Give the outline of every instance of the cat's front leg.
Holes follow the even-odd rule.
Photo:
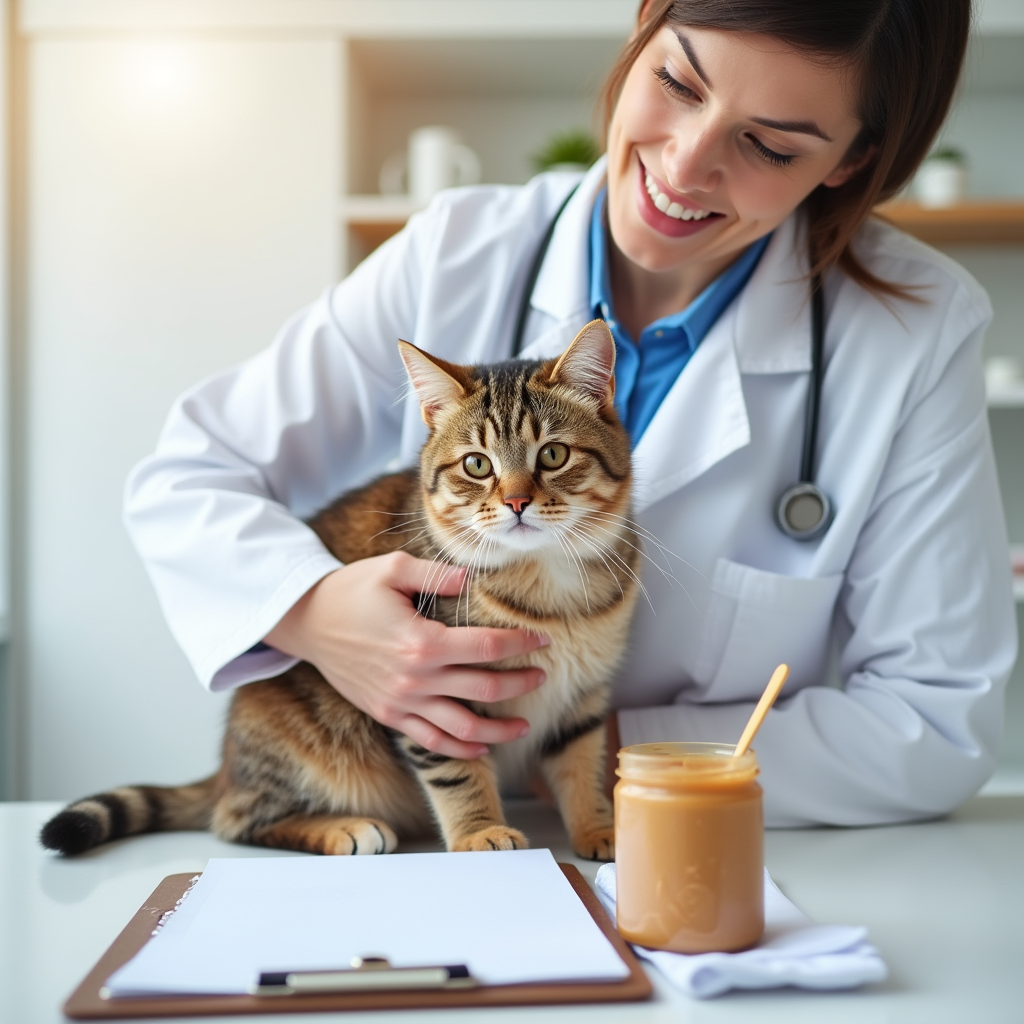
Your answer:
[[[541,771],[555,797],[574,850],[582,858],[606,861],[614,859],[614,822],[612,806],[604,791],[606,735],[605,714],[603,708],[599,712],[564,723],[546,739],[541,749]]]
[[[458,760],[430,751],[403,735],[397,738],[397,748],[418,779],[430,804],[448,850],[453,852],[520,849],[528,848],[528,841],[522,833],[506,824],[493,765],[488,756],[472,761]]]

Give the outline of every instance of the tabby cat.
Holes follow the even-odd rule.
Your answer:
[[[601,320],[587,324],[560,358],[470,367],[450,364],[401,341],[401,354],[429,429],[418,468],[383,477],[343,497],[311,520],[311,528],[342,563],[395,551],[470,568],[459,596],[419,598],[420,611],[447,624],[524,628],[550,637],[550,645],[493,667],[540,666],[548,677],[540,688],[516,699],[468,706],[481,715],[525,717],[532,725],[528,737],[498,746],[479,760],[465,761],[434,753],[378,723],[338,694],[311,664],[301,663],[284,674],[238,688],[231,704],[220,771],[209,779],[184,787],[129,786],[80,800],[55,816],[41,831],[42,845],[71,855],[121,836],[158,830],[210,828],[225,840],[329,855],[393,852],[400,836],[423,834],[435,820],[449,851],[526,848],[526,837],[505,823],[498,781],[521,780],[538,769],[555,797],[574,848],[582,856],[601,860],[614,857],[613,819],[603,788],[608,683],[623,651],[638,586],[639,539],[630,526],[630,441],[613,408],[614,343]]]

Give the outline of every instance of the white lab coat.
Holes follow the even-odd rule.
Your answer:
[[[991,773],[1001,732],[1003,689],[1017,650],[1006,536],[989,437],[979,353],[991,306],[977,283],[952,261],[889,227],[871,222],[857,239],[861,258],[880,278],[922,287],[923,304],[879,300],[837,272],[826,283],[827,332],[817,477],[838,511],[825,537],[810,544],[789,539],[777,528],[774,513],[779,494],[797,479],[810,363],[810,325],[797,216],[777,229],[751,280],[703,340],[635,448],[637,518],[671,554],[652,545],[629,651],[613,692],[624,743],[672,739],[734,741],[777,662],[790,663],[791,681],[756,739],[769,825],[880,823],[940,815],[975,792]],[[339,565],[300,520],[390,464],[413,463],[425,431],[394,343],[401,337],[456,363],[507,358],[518,299],[539,239],[574,180],[547,174],[522,187],[486,186],[444,193],[336,287],[288,322],[268,350],[199,384],[176,402],[155,452],[135,469],[127,485],[126,521],[159,596],[168,623],[203,683],[218,690],[284,671],[293,661],[275,651],[247,653],[309,587]],[[533,293],[524,356],[555,356],[589,318],[588,223],[604,170],[599,164],[586,176],[559,221]]]

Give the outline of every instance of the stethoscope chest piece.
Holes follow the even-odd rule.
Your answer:
[[[807,541],[816,539],[826,532],[832,520],[834,512],[831,502],[826,494],[812,482],[801,482],[786,490],[779,500],[777,511],[777,523],[784,533],[796,540]]]
[[[824,534],[832,522],[834,511],[831,501],[825,492],[814,483],[814,464],[818,427],[823,368],[824,331],[825,325],[823,288],[820,277],[814,276],[811,297],[812,344],[811,349],[811,371],[805,418],[804,440],[800,471],[800,481],[787,489],[780,498],[776,510],[776,518],[779,528],[789,537],[799,541],[813,541]]]

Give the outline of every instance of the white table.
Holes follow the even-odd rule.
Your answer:
[[[987,796],[975,798],[947,820],[908,826],[852,830],[825,829],[770,832],[767,837],[767,865],[782,889],[808,914],[821,922],[865,924],[892,971],[886,984],[846,993],[816,994],[792,990],[731,994],[706,1002],[692,1002],[670,988],[652,971],[657,995],[646,1004],[399,1013],[395,1012],[293,1016],[290,1020],[385,1024],[454,1021],[464,1024],[575,1024],[623,1021],[639,1024],[731,1024],[736,1021],[777,1024],[1021,1024],[1024,1020],[1024,796]],[[59,859],[37,845],[38,828],[60,805],[46,803],[0,804],[0,1023],[39,1024],[64,1020],[58,1007],[165,875],[201,870],[210,856],[265,856],[274,852],[227,845],[204,833],[171,833],[126,839],[76,859]],[[558,859],[574,861],[591,880],[597,865],[572,858],[554,812],[529,801],[511,807],[510,817],[538,846],[549,845]],[[202,1018],[210,1021],[268,1022],[281,1016]]]

